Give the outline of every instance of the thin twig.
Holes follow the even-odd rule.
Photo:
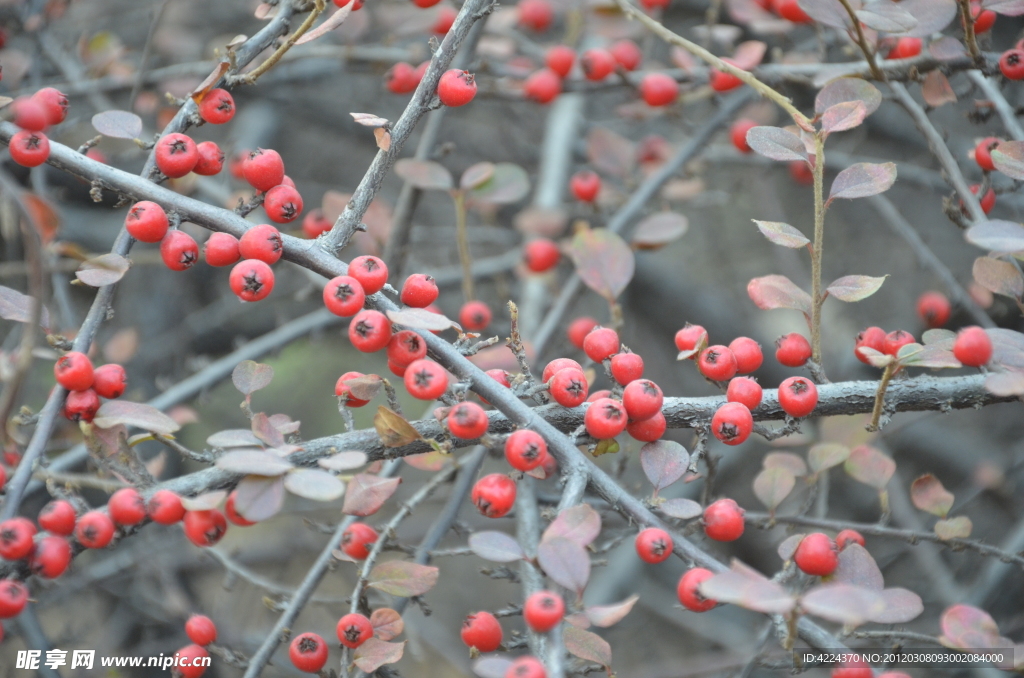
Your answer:
[[[842,5],[849,15],[857,44],[863,53],[875,80],[882,81],[886,79],[885,75],[879,68],[876,61],[876,56],[868,43],[862,27],[861,22],[848,0],[838,0]]]

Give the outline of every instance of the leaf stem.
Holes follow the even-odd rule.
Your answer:
[[[474,287],[472,271],[472,259],[468,240],[467,217],[464,190],[454,190],[452,195],[456,212],[456,221],[458,252],[463,274],[462,287],[465,302],[473,301],[474,297]]]
[[[274,53],[251,72],[240,77],[248,84],[254,84],[259,77],[271,69],[312,26],[326,7],[326,0],[315,0],[314,8],[295,32],[281,45],[276,49]]]
[[[821,274],[824,239],[824,226],[825,208],[823,193],[823,177],[825,164],[824,149],[824,132],[818,132],[815,136],[815,163],[813,169],[814,201],[814,241],[811,253],[812,265],[812,283],[811,332],[812,360],[824,370],[821,354],[821,310],[825,297],[822,292]]]
[[[895,363],[889,363],[885,368],[877,390],[873,409],[871,422],[867,429],[870,431],[877,431],[879,427],[880,418],[883,411],[884,396],[890,381],[895,372],[894,367]]]
[[[965,41],[968,47],[969,54],[976,63],[980,62],[982,56],[978,46],[974,27],[975,21],[972,14],[969,0],[958,0],[961,17],[965,35]]]

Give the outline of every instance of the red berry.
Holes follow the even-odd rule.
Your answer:
[[[583,374],[583,368],[577,361],[567,358],[556,358],[548,363],[545,367],[542,373],[542,381],[547,383],[555,373],[563,369],[572,368]]]
[[[720,345],[706,347],[699,355],[698,362],[698,368],[705,377],[714,381],[726,381],[735,376],[737,369],[736,358],[728,347]]]
[[[628,39],[624,39],[616,42],[608,49],[615,60],[621,67],[627,71],[634,71],[641,63],[643,56],[642,52],[638,45],[633,41]],[[645,86],[641,83],[641,91]]]
[[[546,66],[552,71],[562,78],[566,77],[571,70],[576,57],[575,51],[570,47],[563,45],[557,45],[552,47],[546,52],[545,59]]]
[[[983,170],[992,171],[996,170],[990,153],[1001,143],[1001,139],[994,137],[986,137],[977,143],[974,150],[974,157],[977,163]]]
[[[187,621],[185,625],[185,630],[186,634],[192,642],[200,646],[206,646],[216,641],[217,637],[217,629],[215,623],[208,617],[204,615],[193,615]]]
[[[364,290],[359,282],[350,276],[338,276],[329,281],[325,286],[323,292],[323,300],[326,307],[332,314],[344,317],[352,316],[361,311],[365,302]]]
[[[209,176],[213,176],[219,174],[222,170],[225,157],[223,152],[216,143],[209,141],[205,141],[197,144],[198,160],[192,171],[198,175]]]
[[[559,370],[553,374],[548,382],[549,392],[556,402],[564,407],[576,407],[583,403],[587,398],[589,387],[584,373],[579,369],[568,367]]]
[[[145,503],[136,489],[128,487],[120,489],[113,494],[108,501],[107,507],[110,517],[116,524],[125,526],[136,525],[146,518],[146,508]]]
[[[685,608],[694,612],[704,612],[712,609],[717,605],[717,601],[704,597],[699,590],[699,585],[715,575],[709,570],[697,567],[689,570],[682,575],[677,586],[677,595],[680,602]]]
[[[857,335],[855,342],[855,356],[862,362],[866,364],[870,364],[868,360],[859,350],[861,348],[869,348],[881,353],[885,353],[885,344],[886,334],[884,330],[875,326],[873,326],[866,329]]]
[[[550,103],[561,93],[562,87],[561,78],[552,70],[546,68],[533,72],[525,81],[523,87],[524,94],[530,99],[542,104]]]
[[[271,189],[266,193],[263,206],[270,220],[276,223],[289,223],[295,220],[303,210],[303,201],[301,196],[295,188],[282,184]]]
[[[512,509],[516,496],[516,483],[506,475],[495,473],[482,477],[475,483],[471,495],[471,500],[482,515],[491,518],[499,518],[505,515]]]
[[[797,333],[793,333],[783,336],[776,340],[776,359],[781,364],[790,367],[799,367],[805,365],[812,355],[812,350],[810,344],[805,337]]]
[[[416,308],[424,308],[430,305],[437,299],[439,292],[436,282],[433,277],[425,274],[412,274],[406,279],[401,291],[401,300],[403,304]]]
[[[41,528],[53,534],[61,536],[69,536],[74,532],[77,515],[74,507],[70,502],[63,500],[53,500],[43,507],[38,516],[38,521]]]
[[[232,95],[224,89],[217,88],[209,91],[199,105],[200,116],[207,122],[213,124],[223,124],[229,122],[235,115],[235,105]]]
[[[663,393],[660,387],[653,381],[646,379],[638,379],[628,383],[622,394],[622,403],[628,415],[630,420],[643,420],[651,417],[661,410],[663,402]]]
[[[742,535],[744,530],[743,511],[733,499],[723,498],[709,505],[703,513],[703,519],[705,532],[708,537],[717,541],[734,541]]]
[[[950,317],[951,313],[951,306],[949,300],[940,292],[931,291],[923,294],[919,298],[917,304],[917,309],[919,317],[924,321],[929,328],[939,328],[946,324]]]
[[[227,519],[221,511],[213,509],[198,511],[186,511],[183,521],[185,535],[195,545],[201,547],[209,547],[215,545],[223,537],[227,530]]]
[[[643,530],[638,534],[635,540],[635,546],[637,553],[641,559],[648,563],[654,564],[663,562],[671,556],[673,547],[673,541],[670,535],[660,528],[651,527]]]
[[[363,352],[371,353],[385,348],[389,343],[391,336],[391,323],[384,314],[376,310],[364,309],[355,315],[349,324],[348,335],[354,347]]]
[[[104,164],[108,164],[108,160],[106,155],[101,151],[95,148],[91,148],[86,151],[86,157],[97,162]]]
[[[86,548],[96,549],[105,548],[112,540],[115,529],[114,523],[106,513],[94,510],[85,514],[78,519],[74,534],[77,541]]]
[[[599,193],[601,188],[601,179],[595,172],[588,170],[583,170],[573,175],[570,181],[570,188],[575,198],[583,202],[593,202]]]
[[[594,318],[588,317],[580,317],[572,321],[568,328],[567,333],[568,338],[571,343],[578,348],[582,349],[585,338],[598,324]]]
[[[485,330],[490,324],[492,319],[492,314],[490,309],[487,304],[478,300],[465,303],[460,310],[459,315],[459,322],[466,331],[472,331],[477,332]]]
[[[789,377],[781,383],[778,390],[778,397],[779,403],[783,410],[791,416],[799,418],[805,417],[812,413],[817,404],[818,398],[817,389],[813,382],[804,377]]]
[[[385,85],[390,92],[397,94],[403,94],[411,92],[418,86],[418,79],[416,78],[414,69],[410,64],[403,62],[397,62],[389,69],[385,75]]]
[[[419,359],[408,365],[404,377],[406,388],[413,397],[423,400],[436,400],[447,390],[448,384],[447,374],[444,368],[436,362],[426,359]]]
[[[224,511],[226,519],[232,524],[244,527],[255,525],[257,521],[249,521],[237,511],[236,505],[237,497],[237,490],[230,492],[225,503]]]
[[[468,104],[476,96],[477,86],[474,76],[467,71],[452,69],[444,73],[440,78],[437,89],[438,97],[443,104],[450,107],[458,107]]]
[[[274,264],[280,259],[283,253],[283,242],[279,230],[270,224],[260,224],[252,227],[243,234],[239,241],[239,251],[242,259],[254,259],[262,261],[268,264]]]
[[[813,184],[813,173],[812,169],[807,162],[800,160],[789,162],[788,168],[791,176],[797,184],[809,186]]]
[[[841,552],[849,543],[856,543],[863,547],[865,546],[865,541],[863,536],[857,531],[849,529],[844,529],[837,534],[835,542],[838,548]]]
[[[337,625],[336,630],[338,638],[342,645],[349,648],[355,648],[360,646],[367,640],[373,636],[373,627],[370,621],[366,616],[356,613],[350,613],[341,617]]]
[[[990,187],[980,199],[979,202],[980,206],[985,214],[988,214],[994,206],[996,201],[996,195],[993,189]],[[970,186],[970,189],[973,194],[977,195],[980,189],[980,184],[975,184]]]
[[[504,675],[504,678],[547,678],[546,670],[542,662],[536,658],[531,656],[521,656],[510,663]]]
[[[884,347],[884,352],[895,357],[903,346],[914,343],[914,336],[908,332],[901,330],[897,330],[887,334],[885,338]]]
[[[658,8],[664,8],[669,6],[671,0],[641,0],[641,4],[644,8],[648,10],[652,10]]]
[[[667,422],[663,413],[659,411],[653,416],[648,418],[627,423],[626,430],[629,435],[638,441],[647,442],[653,442],[660,439],[664,434],[667,427]]]
[[[359,281],[368,296],[378,292],[387,282],[389,273],[386,264],[376,256],[363,255],[354,259],[349,263],[348,275]]]
[[[746,405],[739,402],[728,402],[717,409],[712,419],[711,429],[714,437],[728,445],[738,445],[744,442],[749,436],[753,429],[753,419],[749,409]]]
[[[753,377],[734,377],[728,384],[726,395],[727,401],[742,404],[752,411],[761,403],[763,392],[762,388]]]
[[[89,388],[94,384],[95,375],[92,363],[85,354],[75,351],[70,351],[56,361],[54,368],[55,377],[59,385],[70,391],[81,391]]]
[[[35,525],[25,517],[16,517],[0,523],[0,557],[9,560],[19,560],[30,555],[34,546],[33,540],[36,533]]]
[[[599,363],[617,353],[620,348],[620,343],[618,335],[614,330],[610,328],[598,327],[591,331],[584,339],[584,350],[588,357],[592,360]]]
[[[811,533],[802,538],[793,556],[795,564],[804,572],[814,576],[828,576],[834,572],[838,564],[838,551],[836,546],[828,536],[822,533]]]
[[[362,372],[351,371],[345,373],[340,376],[336,383],[334,392],[337,397],[345,399],[346,406],[351,407],[362,407],[369,403],[369,400],[359,399],[353,396],[349,387],[345,382],[351,380],[361,378],[365,376]]]
[[[125,391],[127,384],[127,379],[125,371],[121,365],[115,364],[107,364],[95,369],[93,388],[99,396],[109,399],[119,398]]]
[[[584,416],[584,423],[588,434],[597,439],[610,439],[615,437],[625,430],[628,418],[625,408],[621,402],[608,398],[602,398],[591,403]]]
[[[320,209],[316,208],[306,213],[302,225],[303,234],[310,239],[315,239],[321,234],[330,231],[334,224],[328,220]]]
[[[12,160],[19,165],[27,167],[36,167],[46,162],[50,153],[50,146],[48,138],[41,132],[35,132],[27,130],[22,130],[12,135],[9,144],[9,149]]]
[[[295,637],[292,641],[289,648],[289,656],[293,664],[298,670],[308,673],[319,673],[327,662],[329,649],[326,643],[322,637],[312,632],[306,632]]]
[[[31,97],[41,104],[46,113],[47,121],[49,125],[55,125],[59,124],[65,120],[69,106],[69,101],[63,93],[52,87],[46,87],[38,91]]]
[[[898,39],[895,46],[889,53],[888,59],[902,59],[911,58],[920,54],[922,47],[922,38],[904,37]]]
[[[831,670],[831,678],[873,678],[874,674],[870,666],[860,659],[856,659],[836,667]]]
[[[991,339],[983,328],[976,326],[962,328],[958,333],[953,348],[954,355],[963,365],[971,367],[979,367],[988,363],[992,356],[993,350]]]
[[[344,553],[353,559],[360,560],[367,558],[373,546],[378,539],[379,535],[374,529],[365,523],[355,522],[344,531],[341,542],[341,548]]]
[[[507,439],[504,448],[505,458],[512,467],[520,471],[527,472],[539,466],[548,452],[546,442],[540,434],[528,429],[514,431]]]
[[[551,4],[546,0],[520,0],[517,5],[518,15],[518,23],[522,26],[526,27],[538,32],[543,32],[549,28],[552,22],[554,13]]]
[[[685,351],[693,351],[697,349],[699,345],[707,343],[707,333],[704,327],[687,323],[683,328],[677,331],[674,338],[675,345],[680,352]],[[696,359],[696,354],[690,357]]]
[[[205,672],[207,667],[204,660],[208,660],[209,654],[204,648],[194,644],[191,644],[182,648],[175,653],[175,656],[180,658],[178,664],[175,668],[176,674],[180,674],[181,678],[200,678]]]
[[[751,120],[742,119],[735,122],[732,126],[730,132],[732,143],[738,150],[744,153],[751,153],[751,149],[746,140],[747,133],[759,124]]]
[[[501,369],[495,369],[487,370],[486,374],[503,386],[507,388],[512,387],[508,377],[508,373]]]
[[[878,678],[911,678],[911,675],[901,672],[886,672],[879,675]],[[994,12],[989,12],[992,13],[994,17]]]
[[[679,92],[679,87],[677,82],[667,74],[656,72],[644,76],[640,84],[640,93],[645,102],[650,106],[656,107],[669,105],[677,99]]]
[[[586,78],[593,81],[598,81],[602,80],[613,72],[616,64],[615,58],[607,49],[594,48],[584,52],[580,59],[580,63]]]
[[[162,489],[155,492],[151,497],[147,506],[147,513],[154,522],[164,525],[170,525],[181,521],[186,513],[180,497],[171,490]]]
[[[243,161],[242,168],[244,179],[254,188],[259,191],[267,191],[281,184],[285,173],[283,160],[277,151],[270,149],[258,149],[249,153],[248,157]]]
[[[469,647],[474,647],[482,653],[493,652],[500,646],[502,639],[502,629],[497,619],[490,612],[482,611],[469,614],[463,622],[460,634],[463,642]]]
[[[466,440],[471,440],[479,438],[487,432],[489,421],[486,411],[478,404],[471,402],[461,402],[451,409],[447,418],[448,427],[453,436]]]
[[[995,23],[997,16],[993,10],[983,9],[980,3],[975,3],[971,2],[971,13],[974,20],[974,31],[976,35],[985,33],[989,31]]]
[[[999,66],[1000,70],[1005,77],[1011,80],[1017,80],[1024,79],[1024,51],[1018,48],[1014,48],[1003,53],[999,61]]]
[[[640,379],[643,373],[644,365],[642,357],[634,353],[619,353],[611,357],[611,372],[614,379],[621,385],[626,385],[635,380]]]
[[[763,356],[760,344],[748,337],[738,337],[729,344],[729,348],[732,352],[736,360],[737,366],[737,372],[740,374],[748,374],[757,370],[761,365],[763,361]]]
[[[71,391],[66,398],[64,408],[64,413],[65,417],[72,421],[78,422],[79,421],[91,422],[101,405],[99,397],[94,390],[90,388],[83,391]]]
[[[534,272],[544,272],[554,267],[558,264],[561,254],[560,250],[557,244],[550,240],[545,238],[541,238],[530,241],[524,248],[524,257],[525,263],[528,269]]]
[[[737,88],[743,84],[742,80],[734,75],[712,68],[710,72],[709,84],[714,91],[723,92]],[[734,65],[729,59],[723,59],[724,62]]]
[[[263,261],[256,259],[248,259],[235,265],[229,276],[229,284],[233,292],[244,301],[254,302],[264,299],[272,292],[274,285],[274,274],[269,265]]]
[[[776,12],[783,18],[795,23],[812,23],[812,19],[800,6],[797,0],[780,0],[776,5]]]
[[[22,129],[36,132],[43,131],[48,125],[46,112],[39,101],[30,97],[24,96],[15,99],[11,106],[14,116],[14,123]]]
[[[156,145],[154,155],[157,166],[163,174],[170,178],[180,178],[190,173],[198,163],[199,155],[195,142],[189,136],[179,133],[169,133],[161,138]]]
[[[388,360],[402,367],[406,367],[416,361],[425,358],[427,349],[425,341],[415,332],[411,330],[402,330],[394,335],[389,342],[387,349]]]
[[[70,543],[63,536],[44,536],[36,545],[29,563],[30,569],[33,573],[50,579],[54,579],[62,575],[67,569],[72,559],[72,551]]]
[[[526,598],[523,608],[523,614],[524,620],[529,628],[538,633],[546,633],[560,624],[564,616],[565,610],[563,598],[553,591],[542,590],[534,593]]]
[[[209,265],[219,267],[235,264],[241,258],[238,239],[229,233],[215,232],[210,235],[203,247],[204,258]]]
[[[197,262],[199,255],[198,244],[191,236],[180,230],[171,230],[166,233],[160,242],[160,254],[165,265],[170,269],[176,271],[184,271],[189,269]]]
[[[29,591],[24,584],[18,581],[8,580],[0,581],[0,619],[6,619],[18,616],[24,608],[28,600]]]

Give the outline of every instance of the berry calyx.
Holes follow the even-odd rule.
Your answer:
[[[169,178],[180,178],[190,173],[198,163],[199,155],[195,142],[189,136],[179,133],[170,133],[165,135],[157,142],[154,152],[155,162],[160,171]]]
[[[342,551],[351,558],[358,560],[363,560],[367,558],[373,545],[378,539],[379,535],[373,528],[364,523],[356,522],[349,526],[343,533],[341,544]]]
[[[292,663],[298,670],[308,673],[319,673],[326,663],[328,658],[328,646],[322,637],[312,632],[306,632],[295,637],[289,647],[289,656]]]
[[[105,548],[113,538],[115,527],[113,522],[107,514],[101,511],[90,511],[79,518],[74,532],[76,540],[85,548],[96,549]]]
[[[624,386],[635,380],[640,379],[643,373],[644,365],[643,359],[639,354],[633,353],[619,353],[612,356],[611,361],[611,372],[613,377],[617,383]]]
[[[365,300],[365,295],[362,285],[355,279],[349,276],[338,276],[329,281],[325,286],[323,292],[323,301],[326,307],[332,314],[343,317],[350,317],[362,310]]]
[[[548,381],[549,393],[558,404],[564,407],[576,407],[587,400],[589,388],[586,378],[581,369],[569,367],[558,370]]]
[[[216,87],[208,92],[199,105],[200,116],[207,122],[211,124],[224,124],[230,121],[235,115],[235,104],[232,95],[226,90]]]
[[[236,295],[244,301],[253,302],[261,300],[270,295],[274,286],[274,273],[268,264],[258,259],[248,259],[235,265],[229,276],[229,286]]]
[[[336,629],[337,636],[342,645],[349,648],[357,648],[367,640],[373,636],[373,627],[370,621],[366,616],[356,613],[351,613],[345,615],[339,619]]]
[[[193,643],[202,646],[208,645],[216,641],[217,637],[217,629],[215,624],[212,619],[204,615],[193,615],[185,622],[185,630],[186,634]]]
[[[803,572],[815,576],[828,576],[834,572],[838,564],[838,550],[834,542],[826,535],[822,533],[811,533],[802,538],[794,553],[793,559],[796,564]]]
[[[201,547],[209,547],[215,545],[223,537],[227,530],[227,520],[223,513],[216,509],[196,511],[187,511],[183,519],[184,531],[187,538],[195,545]]]
[[[896,330],[886,335],[884,345],[884,353],[896,357],[903,346],[914,343],[914,338],[911,333],[901,330]]]
[[[167,232],[160,242],[160,252],[163,262],[170,270],[183,271],[190,269],[198,260],[199,254],[198,244],[191,236],[181,230],[172,230]]]
[[[489,421],[486,411],[478,404],[471,402],[461,402],[451,409],[447,418],[447,424],[450,431],[455,437],[467,440],[477,439],[487,432]]]
[[[806,377],[789,377],[781,383],[778,390],[779,404],[786,413],[793,417],[800,418],[810,415],[816,407],[818,399],[818,393],[815,384]]]
[[[599,363],[609,358],[620,350],[620,342],[617,332],[610,328],[598,327],[588,333],[584,340],[583,348],[588,357],[592,360]]]
[[[716,501],[709,505],[703,513],[703,519],[705,534],[710,538],[717,541],[734,541],[742,535],[744,530],[743,511],[733,499],[724,498]]]
[[[283,160],[277,151],[270,149],[258,149],[249,153],[242,163],[242,173],[245,180],[254,188],[259,191],[268,191],[283,182],[285,170]]]
[[[111,519],[118,525],[128,526],[140,523],[146,516],[146,506],[140,494],[133,488],[122,488],[114,493],[108,501],[107,507]]]
[[[418,360],[423,359],[426,355],[427,350],[425,341],[415,332],[411,330],[403,330],[392,336],[387,348],[388,360],[402,367],[406,367]]]
[[[753,377],[734,377],[729,383],[727,389],[726,396],[727,402],[732,402],[739,403],[747,407],[748,410],[752,411],[758,407],[762,401],[763,389]]]
[[[447,371],[439,364],[429,359],[418,359],[408,365],[404,375],[404,382],[407,390],[413,397],[423,400],[436,400],[447,390],[448,384]]]
[[[627,383],[622,395],[622,403],[630,420],[643,420],[651,417],[661,410],[663,402],[663,393],[661,388],[651,380],[645,379],[639,379]]]
[[[812,357],[812,349],[810,344],[806,338],[802,335],[797,333],[792,333],[781,337],[776,342],[776,358],[779,363],[788,367],[801,367]]]
[[[643,99],[649,106],[656,107],[669,105],[677,99],[679,92],[678,82],[667,74],[655,72],[644,76],[640,84],[640,92]]]
[[[412,274],[406,280],[402,287],[400,298],[402,303],[412,308],[425,308],[431,304],[437,299],[439,292],[435,279],[431,276],[424,274]]]
[[[757,370],[763,364],[763,355],[760,344],[748,337],[738,337],[729,344],[729,348],[732,352],[736,360],[737,370],[737,374],[748,374]]]
[[[547,445],[542,436],[534,431],[526,429],[514,431],[507,439],[504,448],[505,458],[512,467],[520,471],[527,472],[539,466],[548,452]]]
[[[147,506],[147,514],[154,522],[164,525],[170,525],[181,521],[185,514],[185,509],[179,496],[171,490],[163,489],[157,491],[151,496]]]
[[[238,239],[231,234],[220,232],[216,232],[211,234],[203,246],[203,254],[206,261],[209,265],[217,267],[229,266],[238,262],[241,257]]]
[[[563,599],[554,591],[542,590],[534,593],[527,597],[523,607],[524,622],[534,631],[540,633],[545,633],[556,627],[563,619],[565,611],[565,605]]]
[[[354,259],[349,263],[348,275],[360,282],[366,295],[371,295],[382,289],[387,282],[389,273],[386,264],[376,256],[363,255]]]
[[[576,199],[585,202],[593,202],[596,198],[601,188],[601,177],[591,170],[583,170],[574,174],[570,180],[570,189]]]
[[[499,518],[507,514],[513,507],[516,496],[516,483],[506,475],[496,473],[484,476],[475,483],[471,495],[471,501],[484,516],[491,518]]]
[[[498,649],[501,643],[503,634],[501,626],[494,614],[484,611],[469,614],[462,624],[460,634],[462,641],[469,647],[474,647],[482,653],[492,652]]]
[[[988,334],[982,327],[972,326],[960,330],[954,342],[953,351],[955,358],[967,367],[980,367],[988,363],[992,356],[993,350],[992,342]]]
[[[57,383],[69,391],[79,391],[87,389],[93,385],[95,377],[94,369],[91,361],[85,354],[75,351],[71,351],[58,359],[54,366],[54,372]]]
[[[289,223],[295,220],[303,211],[303,201],[301,195],[294,187],[283,184],[270,189],[265,196],[263,206],[270,220],[276,223]]]
[[[735,356],[728,347],[720,345],[706,347],[699,355],[698,362],[698,368],[702,375],[714,381],[726,381],[732,378],[737,373],[737,365]]]
[[[363,352],[371,353],[385,348],[389,343],[391,336],[391,322],[382,312],[370,309],[364,309],[356,314],[349,324],[348,333],[349,338],[354,347]]]
[[[667,532],[659,528],[651,527],[643,530],[638,534],[635,540],[635,548],[639,557],[647,563],[655,564],[663,562],[671,556],[673,547],[673,540]]]
[[[922,294],[917,303],[917,311],[919,316],[926,324],[930,328],[939,328],[946,324],[950,317],[951,313],[951,305],[947,297],[940,292],[930,291]]]
[[[65,500],[53,500],[41,509],[37,519],[41,528],[55,535],[68,536],[74,532],[77,515],[73,505]]]
[[[584,416],[584,424],[589,435],[600,440],[613,438],[624,430],[628,421],[626,410],[621,402],[608,398],[602,398],[591,403]]]
[[[36,167],[46,162],[50,153],[50,146],[48,138],[42,132],[26,130],[21,130],[10,137],[9,149],[12,160],[23,167]]]
[[[162,207],[156,203],[148,201],[140,201],[133,205],[126,216],[124,225],[129,234],[134,238],[142,242],[153,243],[161,241],[168,231],[169,223],[166,213]]]
[[[717,605],[717,601],[703,596],[700,592],[699,587],[701,583],[715,575],[709,570],[700,567],[690,569],[682,575],[677,586],[677,595],[680,602],[687,609],[694,612],[705,612],[712,609]]]
[[[477,86],[474,76],[467,71],[452,69],[443,74],[438,82],[437,93],[439,98],[444,105],[451,107],[458,107],[468,104],[476,96]]]
[[[460,310],[459,315],[459,321],[465,330],[477,332],[485,330],[490,325],[492,318],[492,313],[488,305],[482,301],[476,300],[465,303]]]
[[[739,445],[748,438],[753,428],[753,418],[747,406],[739,402],[728,402],[717,409],[712,419],[711,429],[714,437],[728,445]]]

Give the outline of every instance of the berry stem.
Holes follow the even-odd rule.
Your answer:
[[[825,164],[824,149],[824,133],[818,132],[815,136],[815,163],[813,169],[814,197],[814,239],[812,252],[812,278],[811,331],[812,359],[820,368],[823,377],[824,369],[821,356],[821,308],[825,298],[821,289],[821,271],[824,240],[824,227],[825,207],[823,195],[823,176]]]
[[[472,270],[472,258],[468,239],[467,212],[465,202],[465,193],[461,190],[454,190],[452,195],[456,213],[456,223],[458,252],[463,275],[462,286],[464,302],[468,303],[474,299],[474,290]]]
[[[868,427],[868,431],[878,431],[880,419],[883,410],[884,398],[888,385],[895,372],[894,366],[895,362],[886,366],[881,379],[879,383],[872,414],[872,420]]]
[[[974,27],[975,21],[971,11],[970,0],[958,0],[959,8],[965,35],[965,41],[967,45],[969,53],[973,60],[977,63],[981,62],[982,56],[978,46]]]
[[[863,53],[868,64],[874,79],[880,81],[887,81],[886,77],[877,64],[875,56],[868,43],[862,28],[861,22],[848,0],[839,0],[847,12],[854,28],[856,42]]]
[[[326,7],[326,0],[314,0],[314,8],[295,32],[263,62],[249,73],[239,77],[239,80],[251,85],[256,83],[257,79],[272,68],[296,43],[312,26]],[[340,8],[339,12],[351,13],[353,3],[349,3],[345,8]]]

